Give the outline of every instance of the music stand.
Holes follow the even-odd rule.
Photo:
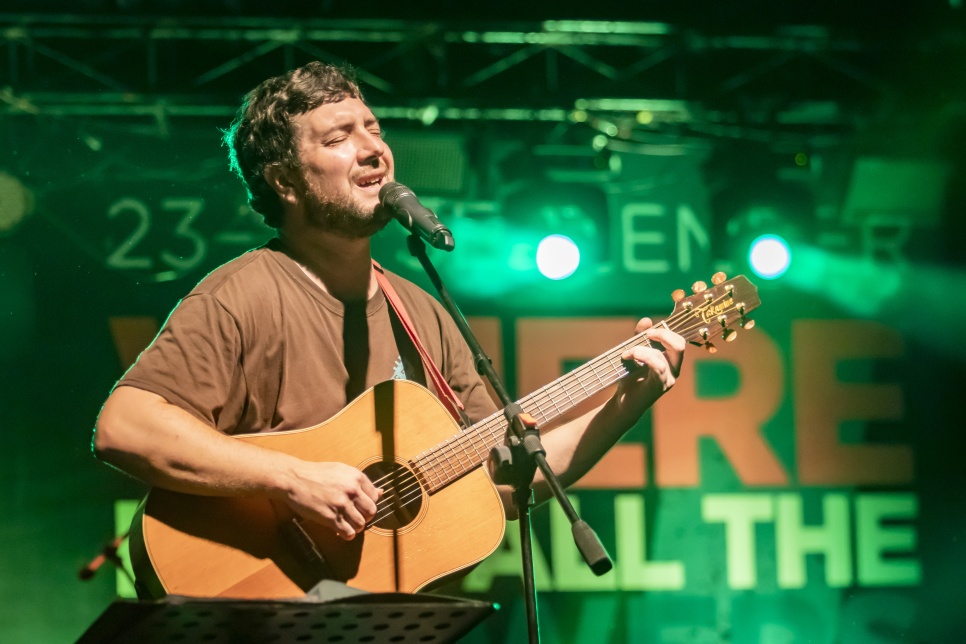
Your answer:
[[[485,602],[427,594],[385,593],[334,593],[340,597],[327,600],[311,592],[303,598],[284,600],[248,600],[188,597],[171,595],[161,600],[144,601],[119,599],[112,603],[78,640],[79,644],[189,642],[236,643],[246,642],[265,643],[331,642],[342,644],[385,642],[433,644],[455,642],[497,609],[496,605]],[[323,595],[333,595],[330,587]]]

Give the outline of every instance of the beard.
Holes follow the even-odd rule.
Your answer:
[[[392,214],[380,204],[369,210],[363,208],[345,196],[332,198],[321,194],[313,185],[306,185],[304,195],[308,223],[318,229],[349,239],[358,239],[370,237],[385,227],[392,218]]]

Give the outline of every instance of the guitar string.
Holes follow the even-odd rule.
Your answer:
[[[632,338],[614,350],[580,367],[566,376],[523,399],[521,402],[529,400],[539,406],[548,399],[556,408],[557,404],[553,399],[555,388],[559,388],[567,397],[571,397],[568,388],[577,382],[580,388],[586,388],[582,380],[586,380],[585,376],[591,373],[591,380],[595,375],[602,385],[596,390],[599,391],[614,382],[604,382],[598,373],[603,369],[608,373],[612,371],[619,352],[623,352],[624,348],[631,345],[651,345],[647,338],[641,339],[640,335]],[[684,330],[684,326],[674,328],[679,320],[676,316],[671,316],[668,320],[670,330],[679,331]],[[707,325],[703,319],[695,322],[688,331]],[[620,373],[619,378],[627,375],[627,371]],[[716,303],[713,299],[708,305]],[[723,297],[727,297],[731,293],[726,293]],[[686,317],[688,312],[684,312]]]
[[[415,468],[428,459],[420,469],[434,470],[441,462],[449,467],[454,473],[451,479],[446,472],[437,476],[440,484],[433,491],[441,488],[482,464],[476,444],[483,430],[488,430],[489,438],[494,439],[502,433],[494,430],[492,420],[501,413],[497,412],[479,423],[476,431],[468,431],[447,440],[409,463]],[[571,401],[571,408],[575,405],[566,386],[575,382],[586,392],[586,387],[580,378],[591,371],[601,385],[594,392],[585,395],[583,401],[631,373],[622,363],[615,369],[610,366],[625,348],[631,346],[650,346],[651,342],[644,331],[634,336],[598,358],[594,359],[521,400],[531,402],[540,406],[536,399],[542,397],[557,406],[549,389],[558,385]],[[367,523],[367,527],[391,515],[397,498],[404,502],[399,507],[405,507],[422,496],[418,474],[406,475],[408,487],[399,488],[388,498],[380,499],[375,517]],[[722,296],[708,300],[702,306],[673,314],[663,322],[668,328],[680,334],[689,332],[704,326],[713,326],[712,321],[697,319],[688,329],[686,325],[673,329],[682,318],[692,321],[694,312],[709,307],[726,298],[735,296],[733,290],[726,290]],[[462,469],[465,465],[458,451],[466,455],[468,446],[478,458],[469,463],[469,469]],[[377,487],[395,476],[394,471],[373,482]],[[606,370],[607,382],[597,373],[602,366]],[[717,328],[713,334],[709,327],[709,339],[717,334]],[[453,466],[454,454],[459,467]]]
[[[482,434],[482,430],[488,430],[489,437],[492,442],[503,433],[502,428],[502,422],[497,423],[493,423],[491,419],[485,419],[478,428],[480,431],[473,433],[467,433],[456,438],[452,443],[470,443],[469,447],[479,454],[474,444],[480,442],[477,437]],[[414,475],[413,480],[417,481],[415,486],[411,485],[409,487],[397,490],[395,497],[403,501],[402,508],[421,497],[421,492],[416,493],[416,487],[418,487],[418,477]],[[384,518],[393,512],[390,506],[394,503],[395,499],[391,498],[378,510],[372,522],[376,522]],[[440,461],[442,458],[441,454],[446,450],[436,450],[437,453],[432,453],[428,455],[431,461]],[[441,486],[452,481],[447,479],[445,471],[443,477],[439,477]],[[623,373],[617,373],[617,380],[629,373],[624,368]],[[481,464],[479,457],[473,464],[472,470]],[[605,383],[598,375],[598,379],[602,381],[602,389],[611,383]],[[415,460],[413,465],[418,465],[421,460],[427,460],[424,458]],[[451,480],[454,480],[466,472],[462,472]],[[465,454],[466,445],[460,445]],[[594,371],[598,371],[599,367],[595,364]],[[427,463],[430,469],[434,466],[430,463]],[[384,513],[383,510],[388,510],[388,513]],[[577,378],[569,378],[572,381]]]
[[[467,472],[477,468],[481,463],[475,444],[483,429],[489,430],[489,438],[494,439],[501,433],[494,431],[492,420],[499,412],[490,417],[481,421],[476,432],[466,432],[446,441],[435,448],[428,451],[410,463],[415,466],[429,457],[429,461],[445,462],[455,475],[451,479],[447,479],[448,474],[444,471],[442,476],[436,475],[440,483],[438,489],[459,478]],[[650,346],[650,340],[645,336],[646,332],[631,338],[609,352],[604,354],[600,358],[593,360],[555,382],[534,393],[546,393],[552,402],[552,395],[547,390],[557,384],[570,396],[566,391],[564,381],[579,381],[581,376],[592,370],[599,381],[601,386],[594,394],[624,377],[630,373],[622,363],[618,369],[608,368],[608,364],[614,362],[618,353],[622,353],[624,347],[632,345],[643,345]],[[401,489],[397,489],[395,494],[385,500],[381,508],[377,506],[377,515],[370,521],[369,525],[385,518],[388,514],[379,515],[384,510],[389,510],[390,515],[393,511],[394,497],[403,500],[401,507],[408,505],[421,497],[418,475],[412,474],[409,486]],[[453,459],[449,456],[443,461],[447,446],[452,455],[458,452],[452,447],[457,444],[465,455],[467,446],[462,443],[470,443],[469,447],[477,454],[477,460],[470,462],[471,467],[467,470],[459,471],[452,464]],[[694,309],[670,316],[665,322],[669,329],[679,321],[674,318],[683,316],[690,319]],[[608,382],[604,381],[597,372],[600,366],[606,367]],[[700,319],[692,325],[690,330],[707,325],[704,320]],[[713,298],[697,310],[713,305],[717,301]],[[382,483],[395,474],[389,474],[378,481]],[[464,466],[461,456],[456,456],[460,466]],[[720,299],[733,295],[733,292],[727,292]],[[672,330],[680,333],[684,327]],[[426,462],[430,469],[435,467]],[[585,388],[582,382],[580,388]],[[530,398],[537,398],[535,394]],[[410,484],[414,481],[415,485]]]
[[[429,450],[427,455],[416,459],[412,464],[417,465],[428,456],[431,461],[443,462],[451,468],[455,476],[447,480],[448,473],[444,471],[442,476],[437,476],[442,486],[459,478],[468,471],[474,469],[480,465],[479,454],[475,444],[483,429],[488,429],[490,438],[494,438],[499,434],[494,432],[492,418],[488,418],[481,422],[477,432],[467,432],[442,444],[443,449],[437,449]],[[621,364],[619,369],[607,368],[608,364],[614,362],[618,351],[622,352],[624,347],[634,344],[650,346],[650,340],[642,334],[633,337],[615,349],[588,363],[541,390],[551,400],[556,408],[549,390],[553,385],[559,386],[567,394],[568,398],[572,398],[566,390],[567,382],[580,381],[581,376],[591,371],[600,382],[600,390],[628,375],[629,371]],[[396,490],[396,494],[387,499],[382,508],[378,508],[376,517],[371,522],[379,521],[389,515],[378,516],[384,510],[389,510],[391,514],[394,498],[403,499],[402,508],[414,501],[421,496],[421,492],[417,495],[408,494],[419,488],[418,475],[412,474],[409,487]],[[459,471],[452,464],[452,458],[448,456],[443,460],[447,446],[451,454],[457,454],[458,450],[454,446],[462,451],[462,455],[456,455],[459,466],[464,467],[462,456],[467,454],[467,447],[472,448],[478,459],[470,461],[472,466],[469,470]],[[602,365],[607,371],[608,383],[603,380],[597,372]],[[667,319],[668,328],[677,323],[677,315],[673,315]],[[702,319],[692,324],[692,329],[706,325],[706,321]],[[394,474],[390,474],[378,481],[383,482]],[[705,306],[711,306],[716,300],[712,299]],[[688,313],[693,313],[693,310],[682,312],[686,318]],[[729,292],[721,297],[733,296],[733,292]],[[585,388],[584,384],[580,383],[581,388]],[[675,330],[680,332],[683,327]]]

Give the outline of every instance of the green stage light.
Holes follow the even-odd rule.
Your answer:
[[[485,206],[481,203],[463,204],[458,210],[442,199],[437,203],[427,200],[427,206],[435,209],[441,220],[446,221],[456,241],[455,252],[436,256],[437,267],[444,281],[455,294],[476,299],[496,299],[530,289],[527,301],[533,302],[534,293],[559,295],[562,291],[577,292],[598,276],[606,256],[608,213],[605,195],[598,187],[550,182],[528,182],[506,195],[501,201]],[[406,254],[390,249],[406,245],[387,240],[386,249],[418,271],[418,264],[410,264]],[[391,228],[382,238],[402,233]]]
[[[516,232],[513,238],[528,248],[527,262],[517,262],[515,268],[529,272],[539,282],[546,278],[558,281],[572,276],[583,278],[588,277],[606,258],[608,215],[606,195],[595,185],[542,181],[525,184],[504,198],[502,214],[509,227]],[[580,162],[587,160],[582,156]]]
[[[792,258],[791,251],[787,241],[779,235],[771,234],[765,234],[759,236],[752,241],[749,247],[748,258],[749,265],[756,275],[764,279],[776,279],[784,274],[789,269]]]
[[[821,231],[817,214],[813,172],[817,166],[819,157],[810,157],[808,151],[798,151],[792,166],[787,152],[778,153],[766,145],[750,142],[737,142],[717,148],[706,169],[709,185],[719,186],[710,198],[714,221],[712,236],[715,266],[727,273],[751,273],[764,280],[788,279],[786,274],[794,257],[793,250],[812,242]]]
[[[576,243],[570,238],[564,235],[555,234],[545,237],[538,245],[536,255],[536,264],[541,274],[552,280],[562,280],[573,274],[577,269],[580,263],[580,251]]]

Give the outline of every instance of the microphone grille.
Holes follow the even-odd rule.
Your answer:
[[[413,194],[411,190],[402,184],[395,182],[389,182],[381,187],[379,191],[379,201],[385,206],[391,206],[401,197]]]

